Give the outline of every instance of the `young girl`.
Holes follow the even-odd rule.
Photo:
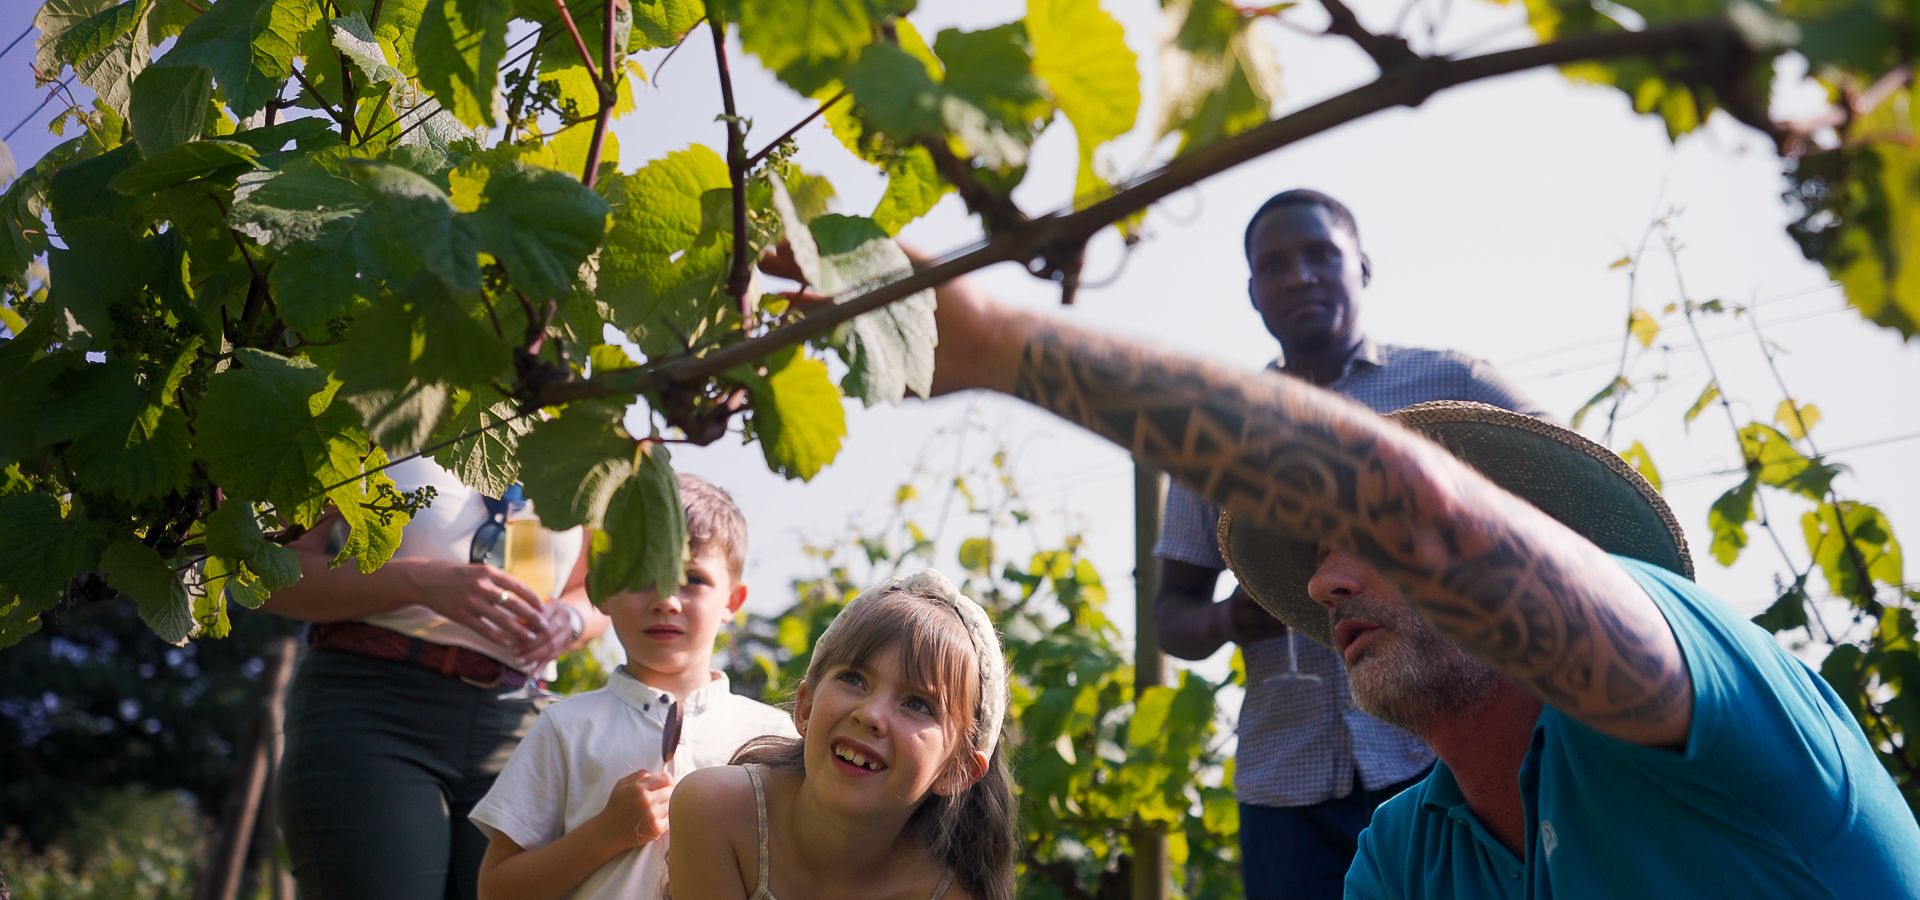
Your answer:
[[[998,638],[984,611],[935,570],[884,582],[851,601],[820,638],[796,697],[795,720],[800,739],[764,738],[745,745],[730,765],[691,772],[676,788],[670,805],[669,881],[675,900],[804,898],[829,896],[1001,900],[1012,895],[1014,800],[998,744],[1008,699],[1004,657]]]

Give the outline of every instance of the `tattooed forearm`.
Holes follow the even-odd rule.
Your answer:
[[[1290,379],[1252,376],[1065,327],[1047,326],[1026,344],[1013,393],[1120,445],[1226,508],[1355,553],[1378,568],[1440,632],[1554,705],[1600,729],[1631,740],[1670,742],[1683,735],[1692,700],[1678,646],[1650,598],[1597,548],[1478,476],[1443,451],[1350,401]]]

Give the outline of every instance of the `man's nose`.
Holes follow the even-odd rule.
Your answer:
[[[1308,584],[1309,597],[1330,610],[1337,608],[1361,590],[1362,562],[1349,551],[1335,550],[1326,553]]]
[[[1283,284],[1290,287],[1307,285],[1317,282],[1319,277],[1319,271],[1302,255],[1292,257],[1286,261],[1282,274]]]

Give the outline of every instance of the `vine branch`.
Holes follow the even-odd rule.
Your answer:
[[[727,158],[731,188],[732,222],[732,247],[730,271],[726,287],[727,292],[737,300],[743,333],[752,321],[752,306],[748,296],[751,274],[750,242],[747,227],[747,208],[746,179],[749,166],[744,147],[745,128],[736,106],[725,43],[725,28],[723,23],[709,16],[708,27],[712,38],[720,90],[723,102],[723,120],[727,130]]]
[[[1341,0],[1319,0],[1331,19],[1326,34],[1342,36],[1350,40],[1371,58],[1383,74],[1417,63],[1422,59],[1401,35],[1375,33],[1364,27],[1350,8]]]
[[[854,317],[995,263],[1045,257],[1067,250],[1076,251],[1096,233],[1136,211],[1194,183],[1282,147],[1374,113],[1400,106],[1416,106],[1443,89],[1483,79],[1580,61],[1658,55],[1687,51],[1706,54],[1753,52],[1738,30],[1723,19],[1705,19],[1628,32],[1581,35],[1544,44],[1456,59],[1423,58],[1356,89],[1183,155],[1112,195],[1077,212],[1044,216],[994,235],[984,243],[908,275],[883,284],[770,333],[722,348],[701,358],[683,357],[550,386],[529,401],[539,406],[599,396],[627,396],[655,390],[671,382],[709,377],[825,334]]]
[[[793,136],[802,128],[822,115],[830,108],[849,95],[849,91],[844,88],[818,106],[815,110],[747,159],[746,168],[750,170],[755,167],[783,143]]]

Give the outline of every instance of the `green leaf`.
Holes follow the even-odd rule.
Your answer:
[[[1898,91],[1868,114],[1854,117],[1845,145],[1829,152],[1811,154],[1791,167],[1789,198],[1801,206],[1797,218],[1787,229],[1808,259],[1823,263],[1831,277],[1843,285],[1849,304],[1868,320],[1893,329],[1908,338],[1920,333],[1920,269],[1912,255],[1920,242],[1920,198],[1911,187],[1920,179],[1920,148],[1913,139],[1913,123],[1907,111],[1913,102],[1910,89]]]
[[[153,49],[144,20],[150,6],[143,0],[110,8],[76,25],[61,35],[59,53],[69,59],[79,80],[94,91],[100,103],[123,116],[128,113],[133,84],[151,62]]]
[[[1096,148],[1132,129],[1139,114],[1140,91],[1136,57],[1126,44],[1122,27],[1094,0],[1032,0],[1025,22],[1033,48],[1033,70],[1074,128],[1079,146],[1079,166],[1075,192],[1076,205],[1082,205],[1104,193],[1105,185],[1095,171]]]
[[[971,538],[962,542],[958,552],[958,560],[963,569],[969,572],[983,575],[990,572],[994,560],[995,550],[992,540],[988,538]]]
[[[357,12],[331,20],[328,31],[330,43],[344,61],[354,68],[360,85],[400,85],[406,82],[406,74],[388,61],[387,53],[365,17]]]
[[[1052,115],[1052,105],[1038,79],[1033,75],[1033,52],[1024,27],[1019,22],[967,33],[952,28],[937,34],[933,48],[945,67],[941,112],[947,128],[966,145],[974,160],[992,169],[1011,169],[1025,165],[1027,151],[1042,124]]]
[[[1606,400],[1621,392],[1632,390],[1631,382],[1623,376],[1616,376],[1613,380],[1591,397],[1575,412],[1570,421],[1572,429],[1579,430],[1587,414]]]
[[[1717,381],[1709,381],[1703,388],[1700,394],[1684,415],[1683,422],[1690,433],[1690,424],[1713,402],[1720,397],[1720,390]]]
[[[1172,0],[1163,6],[1165,17],[1175,37],[1161,53],[1161,84],[1168,86],[1159,108],[1157,137],[1178,133],[1180,154],[1266,122],[1273,102],[1280,94],[1280,74],[1268,43],[1249,32],[1255,18],[1240,16],[1233,3],[1223,0]]]
[[[537,297],[556,297],[569,291],[588,256],[597,249],[606,230],[608,206],[598,195],[569,175],[520,163],[495,168],[486,185],[481,206],[471,217],[482,246],[504,264],[516,286]]]
[[[940,176],[929,152],[923,147],[916,146],[905,151],[886,165],[887,184],[885,190],[872,215],[872,219],[889,234],[897,234],[903,227],[931,210],[941,198],[953,190],[952,185]]]
[[[1835,594],[1848,598],[1861,608],[1869,608],[1877,590],[1876,585],[1897,585],[1903,583],[1903,562],[1901,548],[1885,515],[1877,508],[1866,504],[1842,500],[1838,505],[1825,502],[1802,516],[1803,531],[1809,552]]]
[[[663,596],[677,591],[684,581],[688,539],[684,512],[667,452],[657,445],[648,445],[635,454],[631,472],[612,494],[601,526],[593,532],[588,574],[588,594],[597,604],[620,592],[652,590]]]
[[[1816,404],[1798,404],[1790,398],[1781,401],[1775,411],[1775,421],[1779,423],[1786,435],[1795,440],[1804,439],[1809,431],[1821,420],[1821,413]]]
[[[207,552],[218,557],[228,557],[244,560],[265,544],[264,536],[251,503],[243,502],[227,502],[208,515],[206,521],[206,536]]]
[[[787,477],[808,481],[836,456],[846,431],[840,392],[832,383],[824,363],[801,355],[798,348],[789,348],[767,359],[767,376],[747,382],[753,408],[747,424],[760,443],[769,468]]]
[[[418,79],[459,122],[470,127],[493,127],[499,98],[498,73],[505,54],[510,0],[428,0],[422,14],[415,50],[419,66]]]
[[[145,157],[152,159],[201,136],[207,122],[212,96],[211,74],[206,68],[195,66],[169,66],[147,69],[134,81],[131,92],[129,120],[136,141]]]
[[[1782,433],[1768,426],[1755,422],[1741,429],[1739,433],[1743,457],[1760,482],[1768,486],[1786,489],[1818,502],[1825,499],[1832,480],[1842,469],[1815,460],[1802,455]]]
[[[934,319],[935,300],[931,291],[924,291],[855,318],[844,355],[849,369],[848,392],[870,406],[880,402],[898,402],[909,389],[923,398],[930,395],[937,334]],[[879,226],[867,219],[830,215],[815,220],[810,229],[820,251],[820,271],[815,286],[833,295],[911,271],[910,260]]]
[[[697,340],[701,314],[727,274],[730,246],[718,233],[697,244],[703,236],[702,197],[710,191],[728,191],[731,180],[725,163],[712,149],[699,145],[671,153],[610,184],[608,196],[613,210],[611,224],[600,258],[600,297],[610,305],[612,323],[630,332],[657,325],[665,312],[688,340]]]
[[[597,416],[593,408],[584,408],[535,425],[519,442],[519,455],[525,494],[539,512],[543,525],[556,530],[584,525],[599,528],[615,492],[631,477],[637,464],[638,443],[618,431],[616,423]]]
[[[59,603],[70,579],[95,568],[103,544],[79,514],[63,515],[60,502],[44,493],[31,492],[0,496],[0,649],[39,629],[38,616]]]
[[[1660,332],[1660,326],[1648,312],[1636,306],[1630,314],[1627,326],[1630,335],[1644,348],[1650,348]]]
[[[356,182],[368,191],[379,235],[389,245],[403,250],[453,292],[474,293],[480,289],[479,247],[471,224],[457,217],[457,211],[446,191],[432,180],[402,166],[351,159],[349,168]]]
[[[328,485],[338,485],[326,494],[349,528],[347,538],[331,563],[336,566],[351,558],[361,574],[371,573],[386,563],[397,550],[409,516],[397,503],[397,490],[390,477],[378,470],[389,462],[384,451],[377,447],[368,448],[358,435],[351,435],[328,443],[328,456],[318,473]]]
[[[874,41],[874,21],[867,0],[755,0],[741,4],[739,24],[742,46],[789,86],[804,95],[813,93],[839,77],[858,55],[861,49]]]
[[[156,635],[171,644],[182,645],[194,634],[196,625],[185,586],[170,564],[151,548],[128,540],[119,540],[107,547],[100,560],[109,584],[136,601],[141,618]]]
[[[219,0],[185,27],[172,49],[154,63],[158,66],[201,66],[211,72],[236,117],[246,118],[265,107],[291,76],[300,36],[321,19],[320,5],[306,0]]]
[[[1754,623],[1772,633],[1776,633],[1809,626],[1810,620],[1806,606],[1808,599],[1801,582],[1795,582],[1767,609],[1752,619]]]
[[[206,560],[202,571],[203,583],[210,596],[219,595],[229,602],[236,603],[251,609],[258,608],[270,598],[270,590],[239,561],[212,555]],[[201,603],[196,599],[195,612],[197,620],[201,609]]]
[[[634,18],[630,44],[634,50],[675,46],[707,13],[704,3],[699,0],[638,0],[633,10]]]
[[[1658,470],[1642,442],[1636,440],[1624,451],[1619,455],[1658,492],[1663,488]]]
[[[924,63],[899,47],[884,43],[876,43],[866,48],[845,75],[845,84],[856,106],[860,137],[854,141],[857,153],[865,135],[883,134],[904,145],[915,138],[937,135],[944,125],[941,110],[943,98],[941,89]]]
[[[1739,484],[1724,493],[1710,506],[1708,521],[1712,534],[1711,553],[1722,566],[1729,566],[1737,559],[1749,540],[1745,525],[1752,519],[1753,504],[1758,481],[1750,475]]]
[[[515,416],[515,409],[509,400],[490,405],[470,391],[456,389],[451,393],[452,411],[438,426],[427,441],[431,445],[437,445],[456,437],[474,432],[478,433],[441,447],[429,455],[433,460],[456,475],[462,483],[486,496],[502,496],[509,485],[519,480],[520,468],[516,452],[521,438],[533,428],[533,419]]]
[[[256,349],[235,350],[236,366],[211,376],[200,408],[194,450],[196,457],[206,462],[211,478],[233,499],[270,501],[278,513],[304,525],[311,525],[322,509],[322,474],[337,449],[349,454],[362,452],[356,441],[357,417],[351,409],[333,405],[325,374],[304,360],[284,358]]]
[[[300,580],[302,572],[296,552],[289,548],[270,542],[262,545],[245,561],[248,569],[258,577],[263,587],[269,590],[279,590],[290,586]]]
[[[258,153],[249,145],[225,140],[199,140],[179,145],[159,155],[146,159],[114,177],[109,184],[113,189],[129,195],[143,195],[201,178],[239,170],[259,167],[256,161]]]
[[[47,0],[36,13],[32,25],[37,34],[35,42],[36,56],[33,65],[36,70],[55,76],[74,60],[62,52],[66,33],[101,13],[122,5],[114,0]]]

